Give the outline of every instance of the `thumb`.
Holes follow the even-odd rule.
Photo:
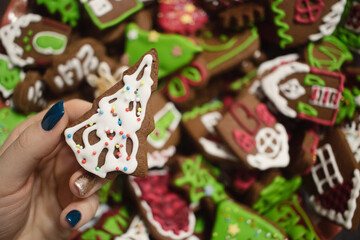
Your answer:
[[[3,153],[0,157],[0,179],[2,184],[7,183],[8,186],[21,187],[27,180],[37,166],[40,160],[49,155],[56,147],[63,137],[63,132],[68,123],[68,115],[65,113],[62,100],[52,106],[45,115],[42,121],[37,121],[25,129],[19,136]]]

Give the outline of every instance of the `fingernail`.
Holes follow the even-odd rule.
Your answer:
[[[95,177],[91,175],[84,173],[86,174],[84,174],[80,176],[76,179],[74,184],[78,191],[80,195],[80,196],[84,196],[88,193],[89,193],[91,189],[92,189],[95,184]]]
[[[76,210],[74,210],[70,211],[66,216],[66,219],[70,226],[73,227],[79,222],[81,218],[81,214],[80,211]]]
[[[59,101],[51,107],[47,113],[45,115],[41,123],[42,128],[46,131],[49,131],[57,124],[64,114],[64,112],[63,101]]]

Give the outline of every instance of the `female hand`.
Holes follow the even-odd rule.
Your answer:
[[[98,196],[94,193],[107,181],[84,172],[78,164],[72,151],[65,143],[63,132],[69,123],[74,121],[91,108],[91,103],[79,100],[73,100],[65,103],[61,101],[52,106],[46,114],[42,112],[30,118],[21,124],[13,131],[0,149],[0,239],[65,239],[71,233],[71,229],[80,227],[93,217],[98,207]]]

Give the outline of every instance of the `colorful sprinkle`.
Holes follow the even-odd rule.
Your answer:
[[[128,134],[125,136],[129,138],[130,136],[130,134]]]
[[[142,108],[140,106],[137,110],[139,111],[137,112],[141,112],[142,110]]]
[[[116,167],[116,170],[119,171],[119,167]]]
[[[122,138],[125,139],[126,139],[126,135],[122,135]]]
[[[77,150],[77,153],[80,153],[80,150]]]
[[[125,159],[130,160],[130,156],[126,156],[128,157]]]
[[[68,134],[67,137],[70,138],[71,138],[71,134]]]
[[[127,171],[127,167],[124,167],[124,171]]]
[[[122,135],[123,135],[123,131],[120,131],[119,134]]]
[[[122,121],[119,120],[118,123],[120,126],[122,123]]]
[[[80,148],[80,145],[78,144],[77,143],[76,148]]]
[[[129,112],[129,108],[124,109],[127,111],[125,112]]]
[[[126,90],[130,90],[130,87],[128,86],[127,85]]]
[[[118,148],[119,148],[119,144],[116,144],[115,147]]]
[[[120,146],[121,148],[125,146],[123,145],[122,143]]]
[[[96,155],[96,151],[92,151],[94,152],[91,154]]]
[[[83,159],[82,162],[84,165],[86,163],[86,159]]]
[[[96,167],[95,170],[98,171],[100,170],[100,167]]]
[[[107,142],[105,142],[105,145],[108,146],[110,144]]]
[[[126,91],[125,87],[122,91],[122,92],[126,92]]]
[[[110,140],[113,140],[113,137],[109,137]]]
[[[137,118],[137,121],[141,121],[141,118]]]
[[[142,86],[146,83],[143,81],[141,81],[140,84]]]

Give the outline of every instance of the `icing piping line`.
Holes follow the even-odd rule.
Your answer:
[[[277,0],[271,4],[271,8],[274,13],[278,15],[274,17],[274,24],[280,28],[277,31],[277,33],[281,40],[280,42],[280,46],[281,48],[285,48],[287,44],[289,44],[293,42],[293,38],[289,35],[284,32],[286,32],[290,29],[289,25],[284,22],[281,21],[285,16],[286,15],[284,11],[278,8],[278,5],[282,3],[284,1],[282,0]]]
[[[213,102],[202,105],[204,106],[198,107],[194,107],[191,111],[187,112],[184,113],[182,117],[182,121],[185,121],[196,118],[199,115],[218,109],[223,107],[223,103],[220,101],[217,100]]]

